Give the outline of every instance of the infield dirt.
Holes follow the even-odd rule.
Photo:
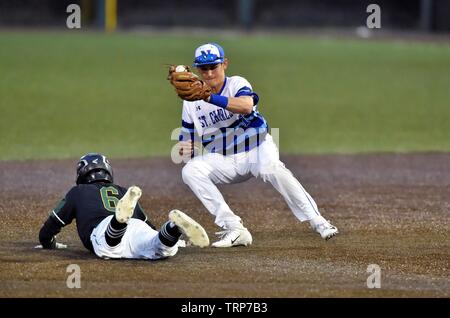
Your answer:
[[[339,228],[341,234],[327,242],[311,231],[308,224],[298,222],[276,189],[258,179],[235,185],[220,186],[229,205],[240,216],[253,235],[253,246],[222,249],[189,247],[181,249],[175,257],[164,261],[120,260],[102,260],[85,250],[77,236],[75,222],[62,230],[57,241],[69,244],[69,249],[60,251],[36,250],[39,229],[55,205],[74,184],[75,160],[0,162],[0,297],[437,297],[450,297],[450,154],[431,153],[427,154],[320,155],[285,156],[281,158],[316,201],[323,215]],[[167,158],[112,160],[116,183],[126,186],[137,184],[144,190],[140,203],[157,226],[166,221],[168,212],[175,208],[185,211],[203,225],[213,242],[218,228],[213,222],[213,218],[181,180],[181,165],[175,165]],[[81,289],[70,289],[66,287],[67,267],[77,263],[81,269]],[[381,267],[381,289],[368,289],[366,282],[370,274],[366,270],[371,263]]]

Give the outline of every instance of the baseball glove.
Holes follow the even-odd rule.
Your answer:
[[[185,65],[185,71],[181,72],[176,72],[176,66],[172,65],[169,68],[169,72],[168,79],[175,88],[177,95],[182,99],[187,101],[206,100],[210,96],[212,92],[211,87],[199,78],[198,76],[191,72],[189,67]]]

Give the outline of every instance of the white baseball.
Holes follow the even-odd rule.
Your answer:
[[[183,65],[178,65],[175,70],[175,72],[185,72],[186,70],[185,66]]]

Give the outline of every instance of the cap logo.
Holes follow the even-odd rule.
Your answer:
[[[206,44],[201,46],[196,49],[195,54],[194,66],[196,66],[208,64],[223,63],[224,59],[223,53],[221,48],[216,45],[212,44]]]
[[[206,58],[211,54],[211,50],[207,50],[207,52],[203,51],[201,51],[201,53],[204,58]]]

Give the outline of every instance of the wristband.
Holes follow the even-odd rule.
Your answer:
[[[228,99],[227,97],[215,94],[212,94],[210,97],[209,103],[213,104],[217,106],[225,109],[227,107],[228,103]]]

